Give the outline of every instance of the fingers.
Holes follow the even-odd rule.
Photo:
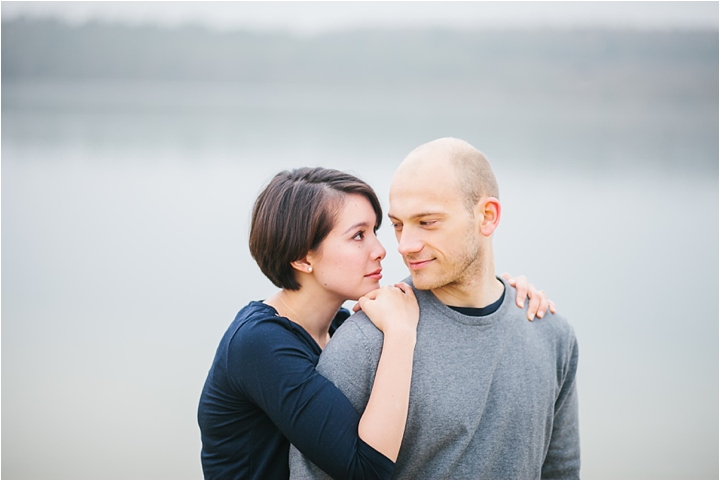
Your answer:
[[[358,299],[357,303],[352,308],[353,312],[357,312],[361,310],[367,311],[370,307],[370,304],[377,301],[382,303],[386,300],[389,301],[395,296],[404,296],[416,302],[416,297],[412,288],[410,285],[404,282],[400,282],[390,286],[390,285],[381,287],[369,292]]]
[[[538,312],[541,305],[541,296],[539,292],[535,289],[533,285],[529,285],[529,301],[527,313],[528,320],[531,321],[533,320]]]
[[[393,286],[399,289],[404,293],[414,298],[415,296],[414,292],[411,286],[408,284],[404,282],[399,282]]]
[[[530,301],[528,308],[528,319],[532,321],[535,315],[541,320],[549,310],[552,314],[556,314],[556,306],[554,302],[548,299],[544,291],[536,291],[533,285],[530,285],[529,297]]]
[[[373,290],[367,293],[363,296],[359,298],[357,304],[353,307],[353,311],[356,312],[364,308],[367,304],[369,302],[377,300],[379,297],[383,295],[383,292],[387,293],[389,290],[393,290],[400,287],[396,286],[383,286]],[[400,283],[406,286],[408,284]]]
[[[516,303],[518,307],[523,308],[524,306],[525,300],[528,296],[529,284],[525,276],[520,276],[515,279],[516,297]],[[533,316],[534,318],[534,311]]]
[[[543,318],[549,307],[549,302],[543,290],[539,291],[538,290],[539,299],[540,297],[539,302],[540,301],[538,310],[537,315],[538,318]]]
[[[369,299],[365,296],[363,296],[358,299],[357,303],[353,306],[353,312],[357,312],[362,309]]]

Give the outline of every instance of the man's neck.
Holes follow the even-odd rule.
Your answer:
[[[493,272],[480,278],[460,283],[452,283],[436,289],[432,289],[432,293],[445,305],[460,307],[480,308],[488,306],[499,299],[504,290],[504,284],[496,278]]]

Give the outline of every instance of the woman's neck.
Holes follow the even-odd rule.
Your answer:
[[[270,305],[281,315],[291,320],[305,329],[323,350],[329,340],[329,328],[343,301],[329,299],[321,293],[313,293],[308,289],[302,288],[296,291],[284,289],[265,300],[264,303]]]

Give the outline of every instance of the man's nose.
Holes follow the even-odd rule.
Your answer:
[[[412,229],[404,228],[398,237],[398,252],[402,255],[407,255],[419,252],[422,248],[423,244],[419,236]]]

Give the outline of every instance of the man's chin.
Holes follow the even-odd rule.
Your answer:
[[[411,276],[413,285],[416,289],[423,290],[430,290],[437,287],[433,281],[432,283],[432,279],[428,279],[427,276],[420,275],[416,273],[411,272]]]

